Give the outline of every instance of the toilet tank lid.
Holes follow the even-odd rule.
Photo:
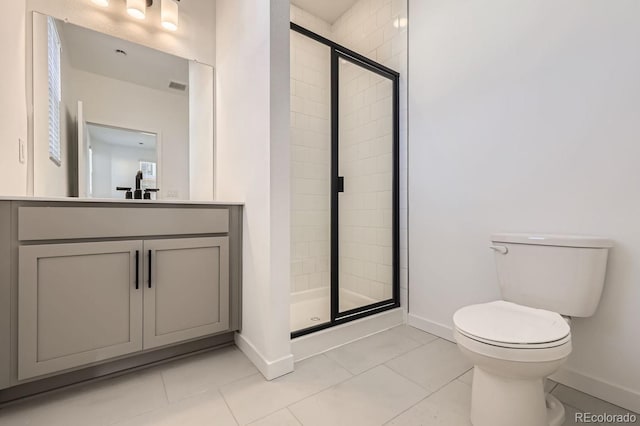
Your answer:
[[[511,243],[518,244],[541,245],[567,247],[590,248],[609,248],[613,247],[613,241],[607,238],[595,236],[575,235],[552,234],[502,233],[498,233],[491,236],[492,242],[499,243]]]

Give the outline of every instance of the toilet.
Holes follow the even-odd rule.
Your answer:
[[[564,407],[554,396],[544,394],[544,380],[564,363],[571,352],[571,318],[592,316],[598,306],[604,284],[608,252],[613,245],[612,241],[604,238],[587,236],[512,234],[493,234],[491,248],[494,252],[502,300],[462,307],[454,315],[454,336],[460,350],[474,364],[472,394],[471,421],[474,426],[560,426],[565,420]]]

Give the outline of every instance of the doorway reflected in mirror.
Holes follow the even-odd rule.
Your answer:
[[[125,193],[117,189],[118,187],[135,188],[136,173],[141,170],[143,176],[140,185],[142,190],[158,188],[157,143],[158,135],[151,132],[113,127],[94,123],[87,123],[86,141],[85,142],[89,156],[88,187],[88,196],[94,198],[125,198]]]

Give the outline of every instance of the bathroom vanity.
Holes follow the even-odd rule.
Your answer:
[[[240,329],[241,311],[242,204],[216,203],[64,199],[0,199],[0,372],[0,402],[64,385],[128,369],[231,342],[235,331]]]

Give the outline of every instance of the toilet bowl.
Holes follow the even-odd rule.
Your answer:
[[[454,336],[462,353],[474,363],[471,421],[474,426],[548,426],[561,425],[564,421],[564,408],[554,397],[544,394],[544,379],[558,369],[571,353],[571,336],[568,324],[560,315],[544,310],[531,308],[504,301],[462,307],[454,316],[455,331]]]
[[[613,245],[611,240],[598,237],[559,235],[493,234],[490,248],[494,251],[502,300],[463,307],[454,314],[454,336],[460,350],[474,365],[470,420],[474,426],[559,426],[564,422],[565,414],[563,405],[554,397],[544,393],[544,380],[565,362],[572,350],[571,333],[568,321],[562,315],[573,317],[588,317],[593,315],[599,303],[604,283],[608,251]]]

